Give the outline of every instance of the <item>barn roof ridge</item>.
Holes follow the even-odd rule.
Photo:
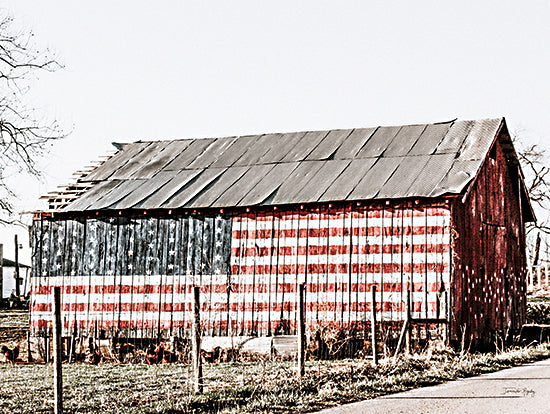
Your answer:
[[[368,127],[360,126],[354,126],[346,128],[317,129],[309,130],[297,130],[265,132],[239,134],[233,135],[211,136],[184,137],[180,138],[163,138],[159,139],[145,138],[134,140],[124,141],[126,140],[117,140],[116,143],[121,145],[125,145],[137,143],[144,143],[167,142],[192,140],[223,139],[231,139],[243,137],[270,135],[275,135],[295,133],[295,134],[312,132],[311,133],[321,132],[342,131],[351,131],[355,129],[397,127],[405,127],[427,125],[438,125],[452,123],[458,120],[458,118],[453,118],[453,119],[429,123],[396,124],[380,125]],[[488,118],[476,119],[479,121],[494,119],[502,119],[502,117],[498,117],[496,118]]]
[[[223,208],[327,202],[435,197],[462,194],[475,177],[495,140],[505,125],[505,119],[501,117],[476,120],[453,120],[428,124],[417,124],[246,135],[230,137],[147,141],[118,144],[118,151],[91,170],[84,171],[77,178],[77,183],[67,188],[68,194],[61,191],[47,196],[54,211],[71,212],[142,209],[192,209]],[[507,153],[508,163],[518,161],[512,146]]]

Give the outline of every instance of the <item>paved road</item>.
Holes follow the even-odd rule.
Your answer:
[[[421,414],[436,413],[440,414],[451,413],[550,413],[550,359],[539,362],[466,379],[459,380],[436,386],[421,388],[406,392],[380,397],[375,399],[342,406],[320,412],[324,414],[389,413],[408,413]]]

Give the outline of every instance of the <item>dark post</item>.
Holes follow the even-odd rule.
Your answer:
[[[54,358],[54,399],[55,403],[54,414],[60,414],[63,412],[62,377],[62,354],[61,331],[61,287],[54,287],[54,302],[53,307],[54,311],[53,336]]]
[[[299,283],[298,318],[298,377],[301,378],[305,375],[305,350],[306,346],[305,325],[305,283]]]
[[[27,361],[29,362],[33,362],[33,359],[31,349],[31,334],[29,330],[27,333]]]
[[[0,299],[4,298],[3,297],[3,244],[0,244]]]
[[[14,274],[16,289],[16,295],[18,299],[21,295],[20,288],[19,266],[18,253],[19,247],[18,240],[18,236],[16,235],[14,236],[15,246],[15,270]]]
[[[407,351],[410,355],[411,351],[411,319],[411,291],[407,289],[406,308],[406,319],[408,322],[407,330],[406,335],[406,339]]]
[[[51,361],[50,342],[49,338],[49,334],[48,330],[45,334],[44,338],[45,358],[45,363],[49,363]]]
[[[202,371],[201,348],[200,316],[200,288],[196,285],[193,289],[194,297],[194,308],[193,331],[192,355],[193,354],[195,393],[203,393],[203,378]]]
[[[373,363],[376,365],[378,362],[377,347],[377,325],[376,318],[377,320],[376,313],[376,285],[373,284],[371,287],[371,341],[372,345]]]

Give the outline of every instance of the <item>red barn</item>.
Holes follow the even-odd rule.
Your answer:
[[[185,335],[191,323],[192,286],[200,286],[204,327],[208,335],[274,335],[295,332],[297,285],[306,283],[306,315],[308,328],[365,329],[370,319],[370,287],[376,285],[379,317],[385,324],[399,326],[405,318],[406,291],[412,291],[412,317],[425,318],[448,315],[450,339],[457,341],[464,335],[480,344],[495,332],[518,329],[525,322],[526,290],[525,222],[535,220],[518,161],[504,118],[386,127],[116,144],[118,151],[95,169],[81,174],[76,183],[49,197],[51,211],[36,214],[33,226],[33,248],[31,307],[31,329],[37,334],[49,327],[52,286],[62,286],[64,332],[79,331],[82,335],[121,336],[132,338]],[[443,297],[449,297],[447,312]]]

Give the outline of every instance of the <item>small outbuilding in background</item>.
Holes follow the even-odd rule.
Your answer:
[[[50,211],[35,213],[32,234],[31,330],[36,334],[47,331],[51,317],[51,286],[63,286],[62,318],[65,332],[100,337],[152,338],[187,335],[192,320],[192,286],[201,286],[201,317],[205,334],[215,336],[267,336],[296,333],[297,284],[306,283],[306,328],[367,331],[370,319],[370,286],[377,286],[376,302],[382,324],[398,329],[405,318],[407,291],[411,291],[411,314],[416,319],[446,317],[448,340],[458,342],[464,338],[475,346],[490,342],[495,333],[519,329],[525,321],[526,290],[525,222],[535,220],[521,170],[504,118],[414,125],[117,144],[117,152],[92,170],[80,173],[78,180],[63,191],[49,195]]]

